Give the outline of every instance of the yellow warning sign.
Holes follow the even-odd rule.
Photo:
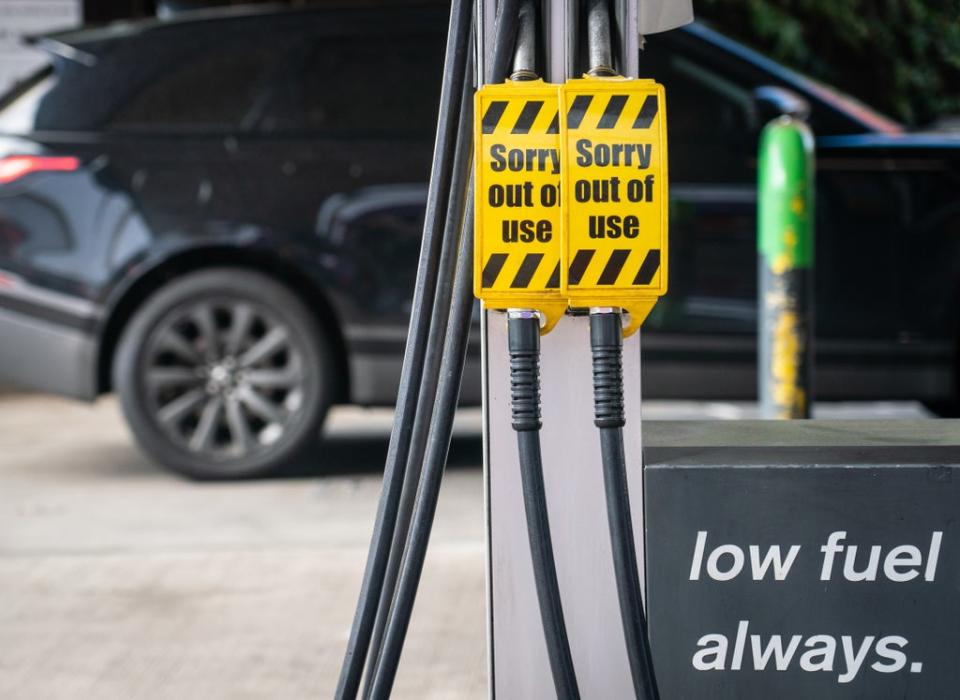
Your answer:
[[[560,90],[562,152],[563,212],[561,289],[572,307],[617,306],[631,313],[625,336],[635,331],[667,288],[668,216],[666,117],[663,87],[654,81],[619,78],[569,80]]]
[[[483,86],[477,93],[475,134],[476,154],[475,196],[476,224],[474,275],[474,294],[483,300],[485,307],[494,309],[527,308],[542,311],[546,320],[543,332],[549,330],[563,314],[567,305],[561,293],[560,242],[561,214],[561,177],[560,132],[557,86],[537,81]]]

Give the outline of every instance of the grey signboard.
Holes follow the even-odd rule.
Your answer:
[[[741,423],[720,428],[702,425],[654,431],[653,446],[645,450],[646,575],[652,646],[662,697],[671,700],[700,699],[960,698],[960,422],[932,421],[926,423],[803,424]]]

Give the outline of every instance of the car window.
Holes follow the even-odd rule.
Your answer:
[[[259,128],[266,133],[302,132],[324,133],[363,132],[398,133],[429,135],[435,131],[444,49],[443,37],[439,35],[400,35],[359,38],[347,36],[323,36],[310,41],[297,70],[274,89],[271,98],[259,121]]]
[[[215,45],[204,51],[180,59],[172,70],[149,81],[114,113],[109,127],[116,130],[200,130],[226,131],[239,128],[254,103],[257,94],[279,59],[276,49],[262,42],[231,40],[228,44]]]
[[[750,166],[752,149],[756,137],[752,116],[752,91],[714,68],[650,42],[640,58],[640,76],[654,78],[665,86],[667,109],[670,179],[688,182],[727,182],[754,181],[755,175]]]

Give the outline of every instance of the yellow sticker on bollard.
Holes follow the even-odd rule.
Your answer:
[[[588,78],[568,81],[560,90],[562,153],[563,210],[561,291],[573,307],[619,306],[631,313],[625,336],[635,331],[667,288],[668,236],[667,148],[664,88],[652,80],[616,78]]]
[[[561,293],[560,242],[561,169],[559,112],[557,87],[538,80],[485,86],[476,93],[475,144],[476,148],[475,195],[476,225],[474,271],[474,291],[488,309],[527,308],[542,311],[546,321],[542,332],[548,331],[564,313],[567,303]]]

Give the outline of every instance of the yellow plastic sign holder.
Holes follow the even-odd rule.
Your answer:
[[[651,79],[591,78],[570,80],[559,89],[561,113],[566,116],[561,125],[561,178],[564,190],[563,205],[561,290],[571,307],[621,307],[629,313],[629,321],[624,330],[624,338],[637,330],[667,287],[668,251],[668,208],[666,114],[663,87]]]
[[[541,334],[551,330],[566,311],[567,303],[561,292],[561,144],[557,86],[537,80],[483,86],[475,95],[475,138],[476,150],[475,195],[476,227],[474,265],[474,294],[490,309],[524,308],[538,310],[544,318]]]

